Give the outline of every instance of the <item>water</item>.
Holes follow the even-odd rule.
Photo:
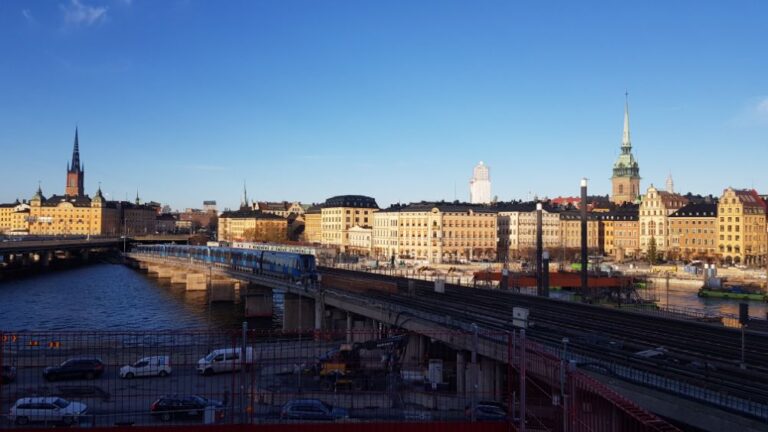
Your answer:
[[[70,270],[53,272],[32,277],[0,282],[0,330],[128,330],[233,329],[240,328],[243,318],[243,306],[239,303],[213,303],[209,309],[206,291],[187,292],[183,286],[162,285],[143,274],[122,265],[108,264],[99,264]],[[275,318],[248,320],[250,328],[263,329],[278,329],[281,316],[282,296],[275,294]]]
[[[162,285],[141,273],[121,265],[101,264],[74,269],[48,273],[33,277],[0,282],[0,330],[135,330],[238,329],[243,321],[243,306],[239,303],[213,303],[209,309],[206,292],[188,292],[181,286]],[[697,287],[670,283],[669,304],[675,307],[720,314],[738,314],[738,300],[697,298]],[[283,296],[276,292],[274,318],[248,320],[249,328],[270,330],[280,329]],[[659,305],[666,305],[666,291],[664,283],[658,283],[643,295],[655,296]],[[766,303],[750,301],[750,316],[765,319],[768,307]]]
[[[764,302],[740,300],[733,300],[710,298],[703,298],[696,296],[700,285],[680,284],[670,282],[669,295],[669,305],[675,307],[683,308],[715,314],[725,314],[738,315],[739,311],[739,303],[745,302],[749,304],[749,315],[756,318],[765,319],[768,311],[768,305]],[[663,306],[667,305],[667,294],[666,287],[664,282],[657,282],[651,290],[655,290],[655,295],[657,299],[657,304]]]

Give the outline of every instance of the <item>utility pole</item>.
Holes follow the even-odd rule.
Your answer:
[[[543,249],[542,240],[542,205],[539,201],[536,205],[536,269],[537,291],[537,296],[543,296],[543,286],[542,253]]]
[[[587,219],[587,178],[582,178],[580,183],[581,189],[581,206],[580,210],[581,220],[581,284],[582,298],[592,297],[588,291],[588,280],[587,276],[588,260],[588,254]]]

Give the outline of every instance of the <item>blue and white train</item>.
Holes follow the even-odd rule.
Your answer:
[[[309,254],[242,249],[225,247],[191,246],[183,245],[159,245],[140,245],[134,248],[134,252],[142,254],[163,257],[190,259],[247,272],[299,281],[317,282],[317,270],[314,256]]]

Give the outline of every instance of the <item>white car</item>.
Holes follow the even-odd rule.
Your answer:
[[[170,374],[172,370],[169,356],[155,356],[151,357],[141,358],[132,365],[127,365],[120,368],[120,377],[126,379],[131,379],[135,377],[146,376],[157,376],[164,377]]]
[[[29,397],[18,399],[15,404],[11,407],[8,420],[13,421],[20,425],[24,425],[30,422],[59,422],[71,425],[77,422],[87,411],[87,406],[79,402],[71,402],[58,397]]]

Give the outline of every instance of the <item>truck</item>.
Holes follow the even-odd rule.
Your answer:
[[[344,343],[319,357],[314,367],[315,375],[325,389],[370,390],[385,385],[386,375],[390,372],[399,373],[401,356],[407,343],[407,335],[400,335],[382,339],[353,343]],[[367,361],[375,357],[379,360],[374,365]],[[361,351],[366,351],[362,356]]]

